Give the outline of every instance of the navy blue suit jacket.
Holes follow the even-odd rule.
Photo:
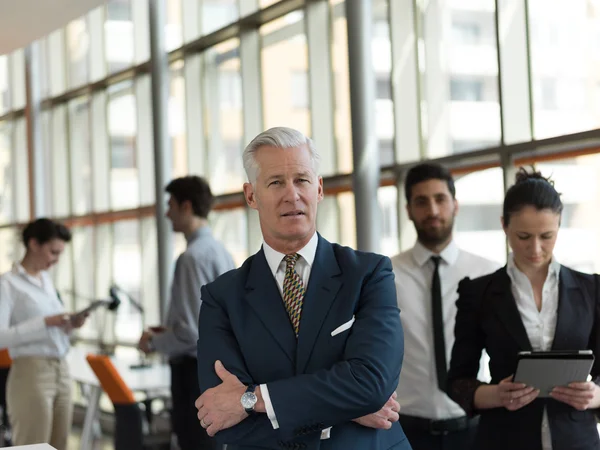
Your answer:
[[[352,449],[385,450],[390,449],[411,450],[399,423],[394,423],[390,430],[377,430],[360,426],[350,420],[378,411],[386,402],[397,387],[403,356],[403,333],[400,320],[391,262],[385,256],[359,252],[329,242],[320,237],[304,301],[298,340],[294,334],[278,288],[262,250],[248,259],[239,269],[229,272],[202,288],[202,304],[199,321],[198,360],[199,385],[202,392],[221,383],[214,370],[214,361],[219,360],[245,384],[266,382],[280,428],[275,430],[266,414],[254,414],[230,429],[217,432],[215,440],[237,450],[290,448],[297,449],[347,450]],[[331,332],[354,317],[356,321],[349,330],[331,336]],[[321,430],[333,426],[330,439],[320,440]]]

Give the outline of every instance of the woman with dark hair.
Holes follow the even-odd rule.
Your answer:
[[[454,345],[448,377],[449,395],[471,415],[481,414],[475,448],[489,450],[572,450],[600,449],[600,443],[594,412],[600,405],[600,299],[598,276],[580,273],[559,264],[553,254],[560,223],[563,205],[552,181],[535,171],[530,173],[521,168],[517,174],[515,183],[506,193],[503,210],[502,225],[512,251],[505,267],[492,274],[471,280],[465,279],[460,283]],[[596,357],[592,372],[593,381],[554,388],[550,398],[538,398],[539,390],[512,382],[519,351],[578,350],[592,349]],[[477,381],[480,356],[484,348],[490,357],[491,384]]]
[[[0,276],[0,348],[7,348],[13,361],[7,381],[7,405],[15,445],[25,445],[39,443],[49,443],[58,450],[66,450],[72,415],[71,386],[69,371],[65,359],[70,346],[68,333],[74,328],[82,327],[86,317],[67,314],[47,270],[58,261],[66,243],[71,240],[71,233],[65,226],[47,219],[39,219],[27,225],[23,231],[23,242],[27,250],[21,262],[15,263],[12,270]]]

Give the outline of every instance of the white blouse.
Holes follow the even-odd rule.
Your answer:
[[[46,271],[42,271],[39,278],[29,275],[19,263],[15,263],[11,271],[0,275],[0,348],[8,348],[11,358],[17,358],[25,356],[37,356],[63,358],[70,348],[70,343],[68,333],[60,327],[46,327],[44,317],[64,313],[65,309],[57,294],[50,276]]]
[[[541,311],[537,310],[532,286],[527,276],[516,267],[512,252],[507,261],[507,272],[511,280],[511,289],[531,345],[534,351],[547,351],[551,349],[556,329],[559,298],[559,281],[560,265],[553,256],[543,287]],[[547,411],[544,407],[541,433],[543,450],[552,450],[552,444]]]

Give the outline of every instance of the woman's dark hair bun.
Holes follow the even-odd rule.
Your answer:
[[[561,214],[563,207],[559,194],[554,187],[554,183],[549,177],[545,177],[532,166],[529,171],[521,166],[515,175],[515,184],[509,188],[504,199],[503,212],[503,222],[504,226],[508,226],[512,214],[517,212],[526,206],[532,206],[539,210],[548,209],[557,214]]]
[[[520,167],[515,176],[515,184],[523,183],[529,180],[542,180],[548,182],[552,186],[554,186],[554,181],[549,177],[543,176],[541,172],[536,170],[532,165],[530,172],[523,167]]]

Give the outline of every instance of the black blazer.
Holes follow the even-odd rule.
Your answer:
[[[465,279],[459,285],[458,309],[455,328],[455,339],[449,373],[449,395],[471,415],[481,414],[475,449],[496,450],[541,450],[541,426],[543,411],[546,405],[551,429],[553,450],[600,450],[600,443],[594,411],[580,411],[553,399],[537,399],[528,405],[514,412],[501,408],[474,411],[473,402],[475,391],[482,383],[476,380],[481,352],[485,348],[490,357],[490,369],[493,385],[515,373],[518,352],[532,350],[528,337],[511,290],[511,282],[505,267],[492,274],[471,280]],[[592,372],[595,383],[600,380],[600,298],[598,275],[589,275],[561,266],[559,278],[559,299],[557,323],[552,350],[592,349],[596,357]]]

